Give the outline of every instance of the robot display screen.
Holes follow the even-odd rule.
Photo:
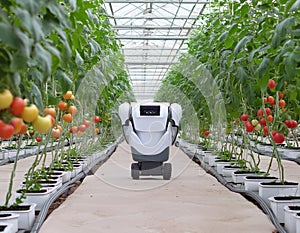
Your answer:
[[[140,116],[160,116],[160,106],[140,106]]]

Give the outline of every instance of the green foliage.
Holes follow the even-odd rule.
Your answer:
[[[285,99],[288,103],[288,116],[299,118],[299,105],[299,87],[300,37],[300,13],[298,0],[252,1],[225,1],[216,1],[210,4],[208,13],[201,16],[198,28],[194,30],[188,44],[188,53],[198,59],[212,74],[222,93],[225,102],[228,122],[239,117],[242,112],[247,112],[254,115],[262,103],[261,96],[261,91],[267,88],[268,80],[272,78],[278,83],[276,90],[281,90],[284,82],[288,83]],[[165,81],[181,87],[184,83],[184,89],[193,93],[188,95],[192,102],[198,104],[197,116],[206,115],[205,101],[197,96],[192,84],[185,81],[185,78],[180,76],[180,63],[177,67],[178,72],[175,76],[174,71],[170,71]]]

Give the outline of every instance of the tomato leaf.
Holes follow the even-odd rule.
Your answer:
[[[31,93],[30,91],[31,98],[31,102],[36,104],[36,105],[39,109],[41,112],[43,108],[43,104],[42,95],[39,88],[32,82],[31,85]]]
[[[239,41],[234,49],[234,55],[237,56],[238,54],[245,46],[252,38],[252,36],[246,36],[244,37]]]
[[[300,6],[300,0],[296,0],[296,1],[292,6],[289,11],[291,12],[292,11],[296,11]]]

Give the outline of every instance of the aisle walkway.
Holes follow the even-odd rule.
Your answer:
[[[118,233],[214,233],[218,232],[227,233],[270,233],[275,229],[268,218],[254,205],[238,194],[229,191],[214,178],[203,171],[198,165],[193,162],[181,151],[177,147],[172,147],[170,159],[173,165],[173,177],[171,181],[165,181],[158,177],[153,178],[145,177],[140,180],[131,180],[130,173],[131,156],[127,145],[123,142],[111,157],[97,172],[94,176],[87,177],[75,192],[57,209],[50,215],[41,228],[40,233]]]

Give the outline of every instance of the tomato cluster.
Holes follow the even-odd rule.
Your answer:
[[[259,131],[263,128],[263,132],[266,137],[270,133],[269,131],[268,124],[274,124],[274,117],[273,117],[271,108],[274,108],[276,104],[276,100],[273,96],[269,95],[270,96],[264,97],[264,102],[265,106],[261,109],[257,110],[257,119],[259,120],[253,119],[250,123],[249,119],[248,114],[245,113],[241,115],[240,119],[241,119],[245,126],[246,133],[247,132],[252,132],[255,130]],[[276,131],[272,131],[271,139],[276,143],[283,143],[285,139],[284,134],[281,133]],[[282,112],[285,112],[286,108],[282,108],[286,106],[286,101],[282,98],[284,98],[284,94],[279,91],[277,92],[278,100],[278,104],[277,108],[282,109]],[[295,129],[298,125],[297,121],[293,120],[285,120],[284,123],[288,129]],[[270,79],[268,83],[268,87],[272,90],[276,87],[276,82],[272,79]]]
[[[53,120],[51,116],[52,115],[40,116],[37,106],[33,104],[27,105],[27,101],[19,97],[14,97],[9,89],[4,89],[0,94],[0,139],[9,139],[15,134],[26,134],[27,130],[27,126],[26,123],[31,123],[34,129],[39,133],[47,133],[51,129]]]

